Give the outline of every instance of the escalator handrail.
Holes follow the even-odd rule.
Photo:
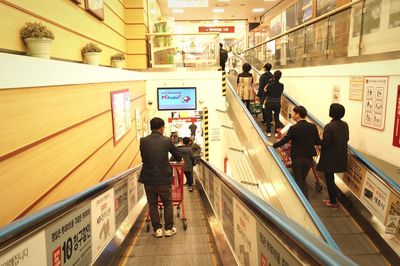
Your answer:
[[[394,193],[400,196],[400,185],[396,183],[393,179],[388,176],[378,168],[374,165],[366,158],[362,155],[354,148],[349,144],[348,145],[348,149],[358,160],[361,163],[370,170],[379,178],[386,183],[389,187]],[[322,129],[324,128],[324,124],[312,114],[308,113],[308,117],[318,126]],[[301,105],[291,97],[284,92],[283,91],[283,95],[291,102],[297,106]],[[238,58],[244,62],[248,62],[245,59],[240,56],[236,54],[232,55]],[[258,75],[262,75],[258,69],[252,67],[253,71],[257,72]]]
[[[327,229],[309,202],[304,195],[285,165],[283,163],[277,152],[276,152],[274,148],[268,146],[267,143],[268,142],[267,138],[258,125],[242,101],[241,101],[236,92],[233,88],[233,86],[227,78],[226,80],[227,84],[230,89],[233,93],[244,111],[264,143],[268,148],[280,168],[284,174],[305,208],[307,212],[310,216],[314,223],[317,228],[328,245],[337,250],[341,250],[340,249]]]
[[[250,192],[237,181],[227,176],[202,158],[200,162],[204,165],[220,179],[222,183],[230,189],[234,194],[237,197],[248,207],[254,212],[258,214],[257,216],[260,220],[262,222],[270,221],[275,225],[288,237],[302,247],[323,265],[356,265],[355,263],[345,256],[338,250],[317,238],[301,226],[286,216],[280,213],[261,199]]]
[[[18,239],[25,235],[29,231],[34,230],[45,223],[72,208],[88,200],[110,188],[116,183],[119,182],[126,177],[140,170],[142,166],[141,164],[124,172],[110,179],[100,183],[86,190],[51,205],[41,210],[30,215],[17,220],[0,229],[0,249],[7,241],[14,239]]]

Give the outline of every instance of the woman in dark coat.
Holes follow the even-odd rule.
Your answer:
[[[334,180],[334,173],[346,172],[347,168],[347,143],[349,139],[349,131],[348,124],[340,119],[345,115],[345,109],[343,105],[336,103],[330,105],[329,115],[332,119],[324,128],[323,137],[322,139],[320,159],[317,166],[318,171],[324,172],[329,196],[329,200],[323,200],[323,204],[335,210],[337,209],[336,190],[336,186]]]

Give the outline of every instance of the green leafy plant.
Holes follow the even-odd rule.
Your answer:
[[[20,31],[20,35],[22,39],[33,38],[37,38],[41,39],[46,38],[51,39],[53,40],[55,38],[53,32],[45,25],[40,22],[26,22],[24,26],[22,27]]]
[[[111,58],[111,60],[125,60],[125,58],[124,54],[120,53],[116,53],[118,54],[114,54]]]
[[[87,44],[82,48],[81,53],[82,51],[82,55],[83,54],[91,52],[102,52],[102,49],[96,44],[92,42],[91,42]]]

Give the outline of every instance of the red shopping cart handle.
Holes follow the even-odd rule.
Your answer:
[[[182,160],[181,162],[171,161],[168,163],[171,165],[178,165],[176,166],[184,165],[184,161]]]

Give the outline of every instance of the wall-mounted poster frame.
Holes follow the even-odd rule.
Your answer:
[[[386,76],[365,76],[364,79],[363,106],[362,111],[362,118],[361,125],[383,131],[385,127],[385,121],[387,102],[388,84],[389,78]]]
[[[130,130],[132,126],[131,116],[131,110],[130,93],[128,88],[123,90],[115,91],[110,92],[111,103],[112,111],[113,137],[114,141],[115,146]]]
[[[80,3],[81,5],[83,0],[71,0],[72,2],[76,2],[75,3],[80,5]]]
[[[86,0],[86,9],[87,11],[95,16],[102,21],[104,20],[104,0]]]

